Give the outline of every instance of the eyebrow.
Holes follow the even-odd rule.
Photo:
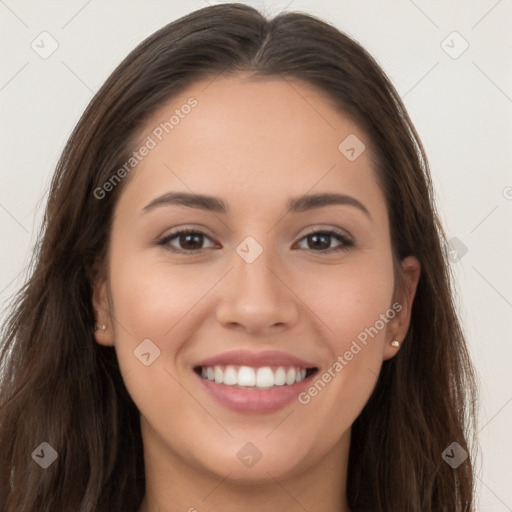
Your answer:
[[[152,210],[160,206],[179,205],[217,213],[229,213],[229,208],[225,201],[217,197],[205,195],[182,192],[170,192],[154,199],[149,204],[144,207],[142,211],[145,212]],[[292,212],[297,213],[332,205],[346,205],[355,207],[364,213],[370,220],[372,218],[368,210],[360,201],[349,195],[334,193],[321,193],[319,194],[312,194],[290,199],[287,204],[287,209]]]

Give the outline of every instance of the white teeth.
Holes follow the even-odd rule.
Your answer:
[[[296,376],[296,372],[295,368],[289,368],[286,375],[286,381],[285,381],[287,385],[291,385],[296,382],[295,381]]]
[[[238,377],[237,375],[238,380],[237,384],[241,386],[248,386],[252,387],[256,386],[256,374],[253,368],[245,366],[241,366],[238,372]]]
[[[218,366],[215,366],[214,369],[214,379],[216,383],[223,383],[223,373],[222,369]]]
[[[286,373],[284,369],[285,368],[279,367],[276,371],[274,375],[274,385],[281,386],[285,384],[286,382]]]
[[[287,385],[291,385],[305,379],[307,370],[303,368],[287,367],[278,367],[274,370],[268,366],[266,367],[254,368],[247,366],[236,367],[232,365],[225,366],[216,366],[210,367],[201,367],[201,376],[208,380],[231,386],[246,387],[258,389],[267,389]]]
[[[256,379],[256,386],[260,388],[269,388],[274,386],[274,374],[271,369],[272,368],[266,367],[262,367],[257,370]]]
[[[229,385],[234,385],[238,383],[237,373],[234,367],[232,366],[227,366],[224,372],[223,381],[224,384]]]

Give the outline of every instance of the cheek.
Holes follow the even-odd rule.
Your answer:
[[[335,271],[332,266],[325,274],[321,272],[309,277],[300,292],[305,302],[319,319],[317,323],[322,332],[322,338],[326,352],[326,366],[321,368],[309,387],[298,401],[308,412],[306,422],[311,433],[315,430],[315,422],[333,425],[330,434],[312,441],[328,445],[350,426],[359,414],[373,391],[380,370],[388,322],[394,315],[391,305],[393,286],[392,261],[390,256],[389,260],[383,257],[379,265],[372,264],[356,266],[339,266]]]
[[[163,422],[172,422],[172,411],[178,410],[185,411],[190,398],[173,379],[177,377],[174,366],[174,361],[181,345],[181,340],[187,339],[183,332],[193,328],[189,322],[196,311],[194,307],[215,282],[214,276],[199,278],[190,272],[174,268],[171,272],[168,265],[153,262],[137,253],[131,254],[113,251],[110,279],[115,327],[115,344],[118,361],[127,390],[143,416],[153,419],[156,411]],[[150,353],[146,360],[147,366],[143,360],[146,353]]]
[[[133,336],[144,337],[154,336],[160,339],[173,328],[202,297],[215,281],[215,277],[203,272],[199,273],[185,266],[173,266],[161,261],[154,261],[150,258],[135,254],[116,258],[114,254],[112,260],[118,262],[112,266],[111,277],[112,300],[115,306],[115,314],[119,324],[123,325]]]
[[[319,321],[331,349],[337,354],[342,354],[349,349],[352,341],[358,339],[364,343],[365,336],[372,339],[381,338],[387,324],[379,319],[390,309],[394,283],[392,260],[383,256],[379,264],[369,262],[365,263],[363,258],[353,260],[353,264],[347,260],[346,264],[321,268],[311,272],[302,272],[307,278],[301,278],[300,291],[297,293]],[[367,330],[377,323],[379,333],[370,337]]]
[[[205,306],[209,293],[213,289],[225,271],[204,265],[171,265],[160,257],[156,262],[154,258],[135,253],[131,254],[112,254],[112,261],[110,279],[116,329],[115,338],[116,350],[120,366],[124,372],[134,369],[141,371],[140,362],[134,357],[134,353],[143,341],[148,339],[158,347],[159,353],[154,365],[169,368],[174,368],[181,349],[186,346],[188,340],[199,327],[205,315],[212,314],[211,309],[206,311]]]

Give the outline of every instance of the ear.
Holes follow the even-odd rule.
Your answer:
[[[106,278],[97,275],[93,282],[93,292],[92,299],[94,312],[96,321],[95,332],[94,332],[96,341],[100,344],[106,346],[114,346],[114,336],[112,318],[110,306],[107,282]],[[104,329],[100,328],[105,325]]]
[[[389,321],[385,345],[383,353],[383,360],[389,359],[395,356],[400,348],[395,348],[390,344],[396,339],[401,346],[406,336],[410,324],[411,312],[414,299],[421,272],[421,267],[419,262],[414,256],[410,256],[401,261],[403,279],[400,280],[401,284],[398,289],[391,309],[397,314]]]

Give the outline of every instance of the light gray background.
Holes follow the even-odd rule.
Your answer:
[[[397,0],[393,1],[272,0],[246,2],[272,15],[282,10],[302,10],[321,17],[357,39],[373,54],[397,87],[420,134],[430,160],[440,213],[449,238],[456,237],[467,247],[467,253],[451,264],[458,283],[458,305],[481,382],[480,459],[478,469],[479,511],[512,512],[510,425],[512,416],[511,356],[512,350],[512,243],[511,236],[512,186],[512,29],[512,0],[466,1]],[[1,321],[5,316],[5,304],[22,282],[41,219],[47,186],[65,142],[88,102],[117,64],[139,42],[165,24],[193,10],[216,2],[82,0],[40,1],[0,0],[0,40],[1,44],[0,93],[1,132],[0,137],[0,281]],[[49,40],[42,44],[40,34],[45,30],[59,43],[56,51],[44,60],[31,47],[32,42],[49,49]],[[451,58],[462,49],[463,41],[449,35],[456,30],[470,46],[457,58]]]

